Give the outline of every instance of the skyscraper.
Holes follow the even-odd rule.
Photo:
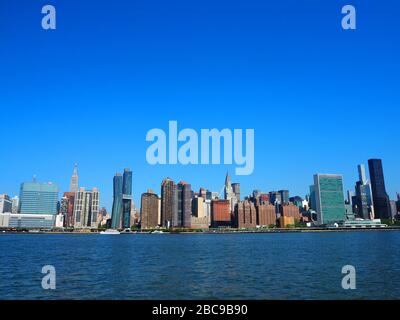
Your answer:
[[[256,228],[257,224],[257,218],[256,209],[253,202],[251,202],[247,200],[240,202],[235,206],[235,212],[234,216],[235,220],[235,226],[240,229],[247,229]]]
[[[94,188],[91,190],[85,190],[85,188],[80,188],[76,194],[74,206],[74,228],[97,228],[99,223],[99,202],[100,194],[98,189]]]
[[[281,204],[285,204],[289,203],[289,191],[287,190],[281,190],[279,191],[278,191],[280,195],[281,200]]]
[[[361,218],[366,219],[370,219],[370,210],[368,204],[368,186],[362,183],[362,181],[358,181],[355,188],[356,192],[356,200],[357,200],[355,204],[356,206],[356,214]]]
[[[282,203],[282,197],[280,192],[275,191],[271,191],[270,193],[269,191],[269,197],[271,204],[275,204],[275,205],[279,204],[278,205]]]
[[[61,200],[61,212],[64,216],[64,221],[65,227],[73,227],[74,225],[74,209],[76,192],[64,192],[63,197]]]
[[[211,224],[213,228],[226,227],[231,227],[232,225],[232,221],[231,206],[229,201],[227,200],[212,200],[211,205]]]
[[[350,190],[348,190],[347,193],[347,205],[348,203],[351,207],[353,200],[353,192]]]
[[[14,196],[12,199],[12,212],[13,214],[17,214],[19,211],[19,198],[18,196]]]
[[[277,219],[275,206],[271,204],[268,202],[263,202],[261,203],[256,205],[257,221],[257,225],[262,226],[267,226],[276,225],[276,219]]]
[[[370,159],[368,161],[370,176],[372,190],[373,202],[374,206],[375,218],[380,219],[389,219],[391,216],[391,211],[389,197],[386,191],[384,175],[382,163],[382,159]]]
[[[203,197],[199,196],[195,196],[192,200],[192,212],[193,216],[200,218],[207,216],[204,203],[205,201]]]
[[[231,182],[231,178],[230,177],[228,172],[226,175],[224,190],[224,199],[230,201],[231,211],[233,213],[235,209],[235,207],[238,201],[237,197],[233,190]]]
[[[78,192],[78,166],[76,163],[74,166],[73,175],[71,176],[70,185],[70,192],[74,193]]]
[[[12,211],[12,201],[8,195],[4,194],[0,195],[0,213],[11,213]]]
[[[115,229],[121,229],[122,227],[122,222],[123,200],[123,178],[121,174],[118,173],[114,176],[113,181],[113,197],[112,218],[112,228]]]
[[[311,185],[310,188],[310,208],[316,211],[317,210],[316,201],[315,189],[315,185]]]
[[[364,186],[367,182],[367,180],[365,170],[365,166],[362,164],[360,164],[359,166],[358,164],[359,180]]]
[[[57,185],[51,182],[47,183],[39,183],[35,180],[32,182],[22,183],[20,190],[20,214],[35,214],[56,215],[57,213],[58,194],[59,190]]]
[[[147,193],[142,194],[141,201],[141,228],[145,230],[146,229],[152,229],[157,227],[159,222],[158,223],[159,202],[159,198],[152,190],[148,190]]]
[[[190,228],[191,226],[192,199],[191,185],[185,182],[180,182],[177,186],[178,208],[178,214],[175,216],[178,218],[173,221],[173,226],[176,227]]]
[[[163,227],[170,228],[173,226],[173,221],[177,221],[178,217],[177,218],[178,212],[178,200],[177,187],[173,180],[167,178],[163,180],[161,187],[161,222]]]
[[[241,197],[241,192],[240,183],[232,183],[232,189],[236,197],[237,201],[240,201]]]
[[[341,175],[329,174],[314,174],[314,180],[316,204],[318,223],[320,225],[327,225],[340,222],[346,220],[344,200],[343,183],[343,178]]]
[[[132,172],[129,168],[124,170],[123,179],[123,195],[122,222],[122,227],[125,228],[130,228],[131,226],[131,213],[133,208],[132,187]]]

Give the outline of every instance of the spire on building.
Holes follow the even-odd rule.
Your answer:
[[[226,177],[225,183],[225,187],[231,186],[231,179],[229,175],[229,172],[227,172]]]
[[[78,179],[79,181],[78,174],[78,166],[75,162],[72,178],[71,176],[70,187],[70,192],[74,192],[75,193],[77,192],[79,188],[78,187]]]

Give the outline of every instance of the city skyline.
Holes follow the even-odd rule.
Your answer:
[[[166,1],[0,0],[0,97],[2,150],[0,176],[0,298],[15,311],[14,303],[28,301],[27,313],[37,308],[30,301],[98,301],[100,312],[118,313],[108,302],[127,301],[133,314],[147,317],[253,317],[276,309],[282,313],[281,302],[314,301],[400,300],[400,166],[399,131],[400,107],[400,1],[286,0],[172,0]],[[93,315],[93,306],[84,310]],[[37,312],[44,315],[43,304]]]
[[[315,175],[329,176],[330,175],[335,176],[339,175],[343,186],[342,194],[344,202],[349,200],[351,204],[354,199],[349,199],[349,194],[358,196],[361,201],[361,195],[356,193],[360,184],[369,186],[372,193],[370,173],[367,177],[364,164],[358,164],[355,170],[358,178],[349,184],[349,188],[343,183],[345,179],[343,175],[339,173],[313,173],[314,178],[306,188],[308,191],[303,194],[296,193],[286,186],[286,188],[281,190],[270,188],[257,188],[249,186],[243,186],[240,182],[240,176],[234,176],[233,183],[229,170],[225,175],[225,179],[221,188],[213,189],[208,187],[206,182],[202,182],[202,184],[193,188],[192,184],[188,184],[180,179],[174,179],[167,176],[162,179],[157,188],[153,189],[149,187],[145,191],[134,192],[135,188],[135,180],[134,173],[131,169],[125,168],[123,174],[116,173],[113,178],[114,195],[117,195],[116,201],[111,197],[112,206],[109,208],[103,203],[108,201],[102,200],[99,205],[110,213],[116,211],[118,216],[117,220],[122,224],[124,219],[127,226],[134,209],[140,210],[140,206],[143,194],[149,193],[153,193],[161,199],[163,192],[163,183],[168,182],[173,183],[174,191],[178,198],[178,185],[189,185],[190,191],[195,190],[201,190],[208,191],[219,194],[219,199],[226,199],[230,200],[236,194],[238,199],[252,196],[254,192],[275,193],[279,196],[279,201],[283,203],[287,202],[286,198],[297,196],[304,198],[311,195],[310,186],[315,185]],[[381,181],[380,185],[384,187],[389,179],[386,176],[382,160],[380,159],[368,159],[369,173],[379,163],[379,173]],[[38,184],[55,189],[60,193],[59,199],[61,204],[63,197],[76,193],[69,191],[65,191],[59,187],[59,182],[49,181],[43,181]],[[69,180],[78,181],[78,164],[75,162],[73,173]],[[36,184],[37,178],[35,174],[31,181],[22,182],[20,185],[20,192],[15,197],[21,196],[21,188],[25,185],[30,185],[32,181]],[[388,200],[398,200],[400,197],[400,192],[395,192],[393,197],[388,193]],[[76,184],[77,191],[89,188]],[[1,191],[0,193],[10,197],[10,200],[14,196]],[[125,202],[129,201],[129,205],[125,211]],[[248,194],[239,190],[251,190]],[[234,192],[233,187],[239,188],[237,193]],[[93,190],[103,189],[94,186]],[[381,193],[387,192],[385,188],[382,189]],[[235,201],[230,209],[234,210]],[[364,195],[371,198],[372,194]],[[372,202],[367,205],[374,205]],[[129,214],[125,213],[128,209]],[[180,181],[178,184],[174,181]],[[360,214],[362,217],[366,214]],[[136,202],[136,198],[140,199]],[[171,210],[179,210],[177,208]],[[124,218],[127,214],[128,218]],[[117,222],[114,226],[118,226]],[[133,198],[133,205],[131,202]],[[371,199],[367,201],[371,202]]]
[[[0,81],[0,104],[7,117],[0,128],[0,134],[6,141],[7,148],[0,173],[0,190],[11,195],[18,195],[18,184],[36,174],[43,181],[50,180],[58,182],[62,190],[68,190],[71,168],[74,163],[79,163],[81,185],[87,187],[100,186],[106,207],[112,209],[112,186],[109,182],[117,168],[131,167],[135,175],[135,189],[142,192],[150,188],[158,191],[158,182],[167,175],[176,180],[190,181],[195,189],[201,186],[203,177],[207,177],[209,188],[217,190],[222,186],[220,179],[228,170],[233,173],[235,166],[151,166],[146,161],[146,133],[153,128],[167,130],[169,121],[177,121],[180,127],[198,131],[202,128],[255,129],[255,169],[253,175],[236,179],[244,186],[243,193],[250,193],[252,188],[281,190],[289,187],[294,194],[306,194],[314,172],[341,173],[344,177],[345,189],[352,189],[357,177],[354,167],[368,158],[384,158],[387,177],[387,190],[392,199],[398,191],[400,179],[398,141],[400,67],[397,60],[400,53],[397,31],[399,22],[395,14],[400,6],[392,1],[355,3],[359,16],[357,30],[344,31],[341,26],[341,1],[311,1],[305,4],[292,0],[273,2],[250,0],[244,4],[224,0],[217,5],[211,0],[202,1],[202,5],[176,0],[174,10],[166,2],[139,3],[117,0],[112,5],[96,4],[96,10],[88,3],[80,3],[78,13],[72,2],[52,1],[58,12],[57,31],[44,31],[40,25],[42,2],[33,0],[23,2],[5,1],[0,16],[3,25],[2,42],[7,49],[0,52],[0,61],[4,61]],[[139,203],[138,191],[134,202]]]

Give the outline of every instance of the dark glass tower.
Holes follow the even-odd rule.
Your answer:
[[[129,228],[131,227],[130,223],[131,219],[131,212],[133,199],[132,198],[132,172],[129,168],[124,170],[123,179],[123,187],[122,194],[123,192],[122,215],[122,227],[125,228]]]
[[[285,204],[289,203],[289,191],[287,190],[281,190],[279,191],[278,191],[280,195],[281,199],[281,204]]]
[[[370,176],[374,206],[375,218],[382,219],[387,219],[391,217],[391,214],[389,197],[386,191],[385,184],[383,168],[381,159],[370,159],[368,161]]]
[[[357,207],[357,212],[356,212],[359,217],[365,219],[370,219],[369,215],[368,198],[368,186],[362,183],[362,181],[358,181],[355,188],[356,192],[356,198],[357,200],[355,204]]]
[[[123,194],[126,195],[132,196],[132,172],[130,169],[126,169],[124,170],[123,179]]]
[[[117,173],[114,177],[113,182],[113,198],[112,219],[112,228],[115,229],[120,229],[122,226],[121,221],[122,217],[123,197],[123,178],[121,174]]]
[[[180,182],[177,186],[178,202],[178,210],[177,219],[173,222],[174,227],[178,227],[189,228],[191,227],[192,197],[192,192],[190,184],[184,182]]]

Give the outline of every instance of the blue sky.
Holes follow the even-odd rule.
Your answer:
[[[79,163],[80,186],[99,187],[102,193],[102,204],[110,208],[112,203],[112,177],[126,166],[134,171],[134,190],[136,202],[148,187],[159,192],[161,180],[166,176],[191,183],[196,190],[201,186],[217,191],[221,190],[227,170],[233,174],[235,166],[149,166],[146,161],[146,133],[153,128],[168,129],[168,121],[177,120],[180,128],[232,128],[255,128],[255,172],[250,176],[232,177],[233,181],[241,182],[244,195],[257,188],[266,191],[287,188],[291,194],[305,196],[315,172],[344,174],[345,188],[352,188],[357,178],[357,165],[375,157],[383,159],[387,188],[392,199],[400,189],[399,150],[400,85],[399,4],[395,1],[291,1],[232,0],[112,1],[23,1],[3,0],[0,4],[0,100],[2,145],[0,179],[0,193],[18,195],[20,182],[29,181],[35,173],[39,180],[58,182],[62,191],[67,190],[74,163]],[[57,8],[57,31],[46,31],[41,28],[41,7],[51,3]],[[351,3],[357,8],[357,31],[341,30],[341,7]]]

